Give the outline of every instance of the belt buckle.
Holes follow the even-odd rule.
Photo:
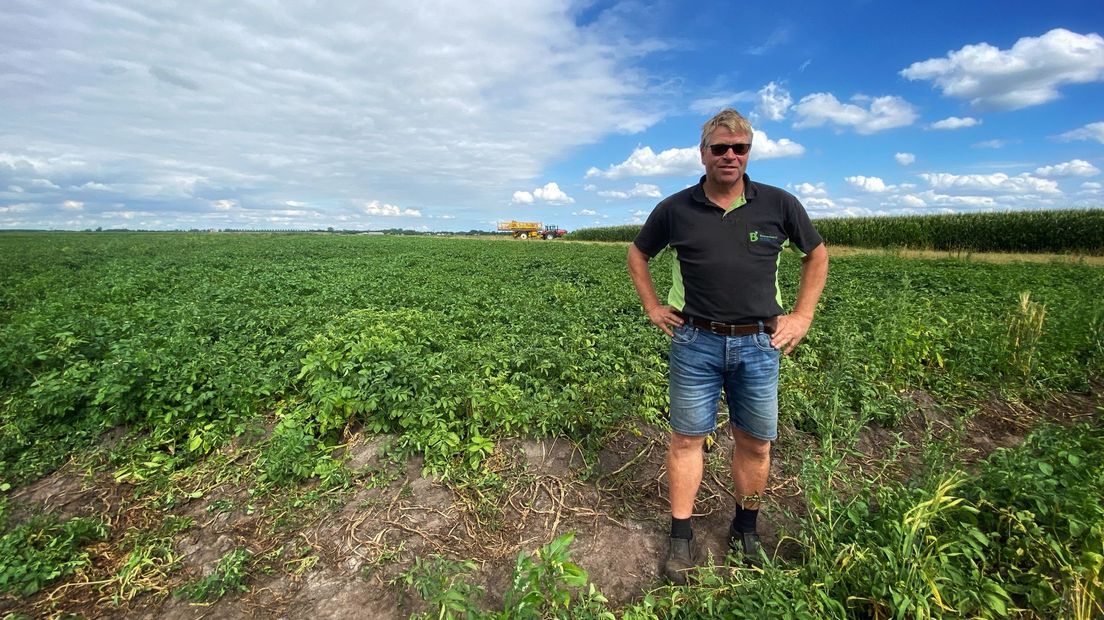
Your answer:
[[[724,323],[709,321],[709,327],[711,332],[719,334],[728,334],[729,326]]]

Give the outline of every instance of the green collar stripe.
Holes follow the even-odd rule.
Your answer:
[[[725,210],[724,215],[726,215],[730,213],[734,210],[746,204],[746,197],[742,194]]]

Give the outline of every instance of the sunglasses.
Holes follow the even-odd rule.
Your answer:
[[[725,155],[731,148],[735,154],[739,156],[745,155],[750,151],[751,145],[750,143],[738,143],[734,144],[712,144],[708,146],[713,156],[719,157]]]

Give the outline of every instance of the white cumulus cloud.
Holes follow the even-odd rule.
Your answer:
[[[557,204],[570,204],[576,201],[569,196],[554,182],[550,182],[542,186],[529,191],[520,190],[513,193],[512,202],[516,204],[532,204],[539,200],[546,203]]]
[[[947,207],[990,208],[997,207],[998,203],[995,198],[988,196],[940,194],[933,190],[928,190],[912,197],[931,207]]]
[[[860,134],[870,134],[898,127],[910,125],[917,119],[918,115],[911,104],[898,96],[886,96],[871,98],[859,95],[851,98],[852,103],[842,103],[831,93],[816,93],[804,96],[794,108],[797,118],[794,124],[794,128],[820,127],[828,123],[839,128],[852,129]]]
[[[827,189],[824,182],[813,183],[809,182],[800,182],[795,185],[791,185],[790,188],[802,204],[809,210],[814,210],[835,209],[837,206],[836,202],[829,198]]]
[[[625,199],[641,197],[652,198],[658,198],[662,197],[662,192],[658,186],[651,184],[642,184],[638,183],[631,189],[627,191],[612,190],[610,191],[599,191],[598,195],[603,197],[621,199]]]
[[[1063,141],[1086,140],[1094,140],[1104,144],[1104,122],[1094,122],[1077,129],[1062,134],[1057,137]]]
[[[978,125],[981,121],[972,117],[966,117],[962,118],[953,116],[942,120],[934,122],[929,125],[929,129],[942,130],[952,130],[971,127]]]
[[[1035,172],[1037,175],[1045,177],[1067,177],[1071,176],[1086,177],[1096,176],[1100,174],[1100,170],[1087,161],[1079,159],[1075,159],[1070,161],[1059,164],[1037,168]]]
[[[806,208],[811,210],[816,209],[835,209],[838,205],[832,200],[825,197],[809,197],[811,198],[802,199],[801,201]]]
[[[63,209],[70,210],[74,210],[78,211],[84,209],[84,203],[80,201],[70,200],[64,200],[61,206]]]
[[[993,192],[1015,194],[1062,194],[1056,181],[1035,177],[1026,172],[1013,176],[1000,172],[989,174],[956,175],[951,173],[925,173],[918,175],[924,180],[935,190],[959,190]]]
[[[586,173],[586,178],[599,177],[614,179],[648,176],[684,176],[698,174],[701,170],[700,152],[696,147],[666,149],[657,154],[648,146],[636,148],[624,162],[611,166],[604,171],[592,166]]]
[[[776,141],[770,139],[765,131],[757,130],[754,134],[750,160],[763,160],[786,157],[796,157],[804,154],[805,147],[786,138],[782,138]]]
[[[910,194],[904,194],[895,197],[896,202],[902,206],[910,208],[924,208],[928,206],[924,199],[916,195]]]
[[[772,81],[758,91],[757,95],[758,101],[754,111],[757,116],[774,121],[782,121],[793,102],[788,90]]]
[[[377,200],[372,201],[361,204],[361,209],[365,214],[373,216],[396,217],[406,216],[409,217],[421,217],[421,210],[408,208],[404,209],[394,205],[383,203]],[[279,210],[275,213],[289,217],[295,217],[303,214],[302,212],[295,210]]]
[[[899,152],[894,155],[895,160],[901,165],[906,166],[911,164],[915,162],[916,158],[914,154],[905,152]]]
[[[1039,37],[1023,37],[1006,51],[986,43],[968,45],[943,57],[914,63],[899,73],[908,80],[931,80],[947,96],[965,99],[978,108],[1012,110],[1041,104],[1059,98],[1059,88],[1066,84],[1095,82],[1104,79],[1104,38],[1095,33],[1083,35],[1059,28],[1050,31]]]
[[[561,190],[557,183],[553,182],[549,182],[542,187],[533,190],[533,197],[549,203],[573,203],[576,201]]]
[[[815,184],[807,182],[802,182],[792,186],[794,193],[800,197],[804,202],[807,198],[818,197],[827,197],[827,191],[823,182]]]
[[[894,189],[894,186],[887,186],[882,179],[878,177],[857,175],[845,177],[846,181],[853,186],[866,192],[873,193],[882,193]]]
[[[641,184],[637,183],[630,191],[630,195],[637,197],[657,198],[662,197],[662,192],[658,186],[651,184]]]

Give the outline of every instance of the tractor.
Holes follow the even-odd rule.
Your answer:
[[[546,226],[539,222],[525,222],[513,220],[498,223],[498,231],[510,231],[515,239],[539,239],[541,238],[549,240],[562,237],[567,234],[567,230],[559,228],[554,225],[550,225]]]

